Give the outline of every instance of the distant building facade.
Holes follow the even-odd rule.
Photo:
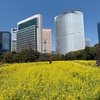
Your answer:
[[[11,51],[17,51],[17,28],[12,28],[11,31]]]
[[[85,43],[84,28],[84,23],[83,16],[83,12],[79,11],[68,11],[70,12],[65,12],[62,14],[55,17],[55,21],[56,33],[56,50],[57,54],[65,54],[71,51],[76,51],[82,49],[86,48],[85,47]]]
[[[0,49],[4,55],[7,51],[11,51],[11,33],[7,31],[0,31]]]
[[[52,53],[52,34],[51,29],[42,29],[42,53]]]
[[[85,46],[91,47],[90,46],[90,39],[85,39]]]
[[[17,50],[18,52],[24,50],[25,49],[29,49],[34,50],[40,52],[42,52],[42,45],[41,47],[42,43],[42,38],[41,40],[42,34],[42,16],[39,14],[32,16],[28,18],[17,23],[18,30],[17,31]]]
[[[98,33],[98,40],[100,44],[100,21],[97,25]]]

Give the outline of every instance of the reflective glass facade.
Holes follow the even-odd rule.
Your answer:
[[[11,33],[9,32],[0,32],[0,50],[4,51],[2,52],[10,51],[11,49]]]
[[[17,23],[17,30],[18,28],[17,33],[17,52],[19,52],[25,49],[28,49],[41,52],[41,40],[42,26],[41,15],[39,14],[32,16]]]
[[[26,49],[37,50],[37,30],[35,26],[36,25],[33,25],[29,26],[26,28],[18,30],[17,35],[17,41],[18,39],[17,44],[18,44],[17,47],[17,51],[22,51],[20,50]]]
[[[19,25],[18,28],[18,30],[28,27],[32,25],[38,26],[37,25],[37,18],[35,18],[33,19],[28,21]]]
[[[98,38],[100,44],[100,23],[97,24],[98,32]]]

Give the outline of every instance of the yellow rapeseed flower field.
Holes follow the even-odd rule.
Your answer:
[[[95,65],[95,61],[85,61],[79,60],[81,61],[76,60],[74,61],[52,61],[52,63],[50,65],[49,62],[37,62],[29,63],[11,64],[7,64],[0,67],[0,100],[96,100],[100,95],[100,68],[96,67]]]

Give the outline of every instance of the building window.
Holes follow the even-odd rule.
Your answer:
[[[19,24],[18,29],[19,30],[27,27],[32,25],[36,25],[37,28],[37,18],[35,18],[33,19],[21,24]]]
[[[44,53],[46,53],[46,40],[44,40]]]

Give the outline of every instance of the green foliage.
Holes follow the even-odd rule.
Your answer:
[[[95,60],[100,59],[100,44],[98,44],[93,47],[85,47],[85,49],[84,50],[80,50],[67,53],[65,56],[63,56],[64,59],[69,60]]]
[[[95,57],[94,55],[94,59],[99,60],[100,60],[100,43],[98,44],[96,44],[93,49],[94,53]]]
[[[22,62],[21,58],[22,60],[21,53],[22,52],[20,52],[16,53],[13,57],[12,56],[13,62],[19,63]]]
[[[4,63],[15,63],[13,62],[17,63],[15,62],[19,63],[24,62],[29,62],[36,61],[39,57],[40,53],[36,51],[24,50],[20,52],[15,53],[17,52],[8,52],[4,55],[3,60]]]
[[[8,51],[4,56],[2,62],[8,63],[12,63],[13,62],[13,58],[12,57],[17,53],[15,52],[10,52]]]
[[[12,63],[16,62],[18,63],[25,62],[40,61],[48,61],[52,60],[50,61],[63,60],[96,60],[100,59],[100,44],[97,44],[93,47],[85,47],[85,48],[84,50],[72,51],[66,54],[67,55],[55,54],[42,54],[41,52],[41,54],[37,51],[28,50],[24,50],[20,52],[7,52],[3,57],[0,52],[0,62],[2,61],[6,63]]]
[[[58,54],[40,54],[39,59],[36,61],[51,61],[62,60],[62,55]]]

